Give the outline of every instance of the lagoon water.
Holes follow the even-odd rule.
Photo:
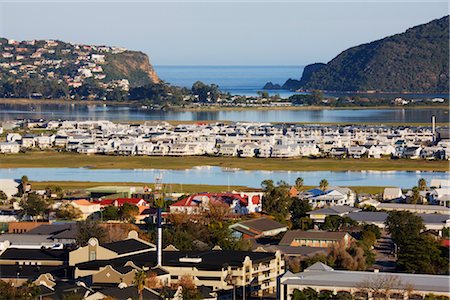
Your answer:
[[[432,115],[436,115],[437,122],[448,122],[449,114],[448,109],[437,108],[413,109],[355,109],[331,110],[327,109],[315,110],[256,110],[248,109],[235,111],[153,111],[130,107],[95,105],[62,104],[37,104],[8,104],[0,103],[0,121],[29,118],[36,119],[95,120],[127,121],[152,120],[202,121],[206,120],[264,122],[302,122],[317,123],[326,122],[349,123],[361,122],[392,123],[429,123]]]
[[[237,121],[268,122],[342,122],[347,123],[358,122],[421,123],[429,122],[432,114],[437,115],[437,122],[448,122],[448,109],[372,109],[356,110],[352,109],[332,110],[327,109],[313,110],[257,110],[247,109],[240,111],[150,111],[134,107],[118,106],[71,104],[40,104],[37,99],[33,104],[0,104],[0,121],[27,118],[87,120],[103,119],[115,121],[142,120],[168,120],[187,121],[210,120]],[[222,90],[233,94],[248,95],[256,95],[257,91],[261,91],[265,83],[269,81],[282,84],[288,78],[300,78],[303,71],[303,66],[154,66],[161,79],[169,83],[190,88],[195,81],[200,80],[206,83],[217,83]],[[283,97],[288,97],[294,93],[287,91],[271,91],[272,94],[278,93]],[[448,95],[441,95],[426,95],[426,97],[448,97]],[[408,95],[409,98],[420,98],[424,95]],[[397,95],[390,95],[393,99]],[[375,95],[367,95],[372,98]]]
[[[296,178],[303,177],[305,185],[317,185],[323,177],[328,180],[330,186],[398,186],[404,188],[410,188],[415,185],[420,178],[424,178],[429,182],[433,179],[449,179],[449,172],[418,172],[396,171],[346,171],[342,172],[320,171],[299,172],[295,171],[262,171],[229,170],[218,167],[203,166],[184,170],[136,169],[99,169],[77,168],[14,168],[0,169],[0,178],[19,178],[23,175],[27,175],[30,180],[43,181],[78,181],[111,182],[140,182],[145,183],[154,182],[156,177],[162,177],[164,183],[185,184],[228,185],[235,185],[253,187],[257,188],[264,179],[271,179],[275,182],[283,180],[293,185]]]
[[[353,109],[331,110],[327,109],[313,110],[265,110],[247,109],[239,111],[156,111],[146,110],[134,107],[97,105],[69,104],[40,104],[37,99],[34,104],[6,104],[0,103],[0,121],[28,118],[87,120],[102,119],[116,121],[151,120],[166,120],[189,121],[212,120],[233,121],[272,122],[335,122],[352,123],[356,122],[421,123],[430,122],[431,116],[436,115],[438,122],[448,122],[448,109],[372,109],[357,110]],[[282,84],[288,78],[300,78],[303,70],[303,66],[154,66],[161,79],[169,83],[190,88],[195,81],[200,80],[206,83],[217,83],[222,90],[233,94],[248,95],[256,95],[257,91],[261,91],[265,83],[269,81]],[[271,91],[272,94],[277,93],[284,97],[288,97],[294,93],[287,91]],[[448,97],[448,95],[427,95],[427,97]],[[424,95],[407,95],[411,97],[421,97]],[[389,96],[395,98],[394,94]]]

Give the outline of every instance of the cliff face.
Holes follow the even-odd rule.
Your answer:
[[[131,86],[142,86],[149,83],[157,83],[160,81],[153,67],[150,63],[148,56],[142,52],[134,51],[126,51],[124,52],[115,54],[111,54],[106,57],[106,63],[104,67],[106,78],[110,80],[116,80],[126,78],[129,80]]]
[[[449,85],[449,17],[448,16],[411,28],[405,32],[366,44],[360,45],[346,50],[325,65],[312,64],[306,67],[300,81],[294,81],[286,82],[286,88],[293,89],[299,89],[337,91],[366,91],[395,92],[444,93],[448,91]]]

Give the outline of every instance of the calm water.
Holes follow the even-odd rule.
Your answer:
[[[303,66],[154,66],[159,77],[165,81],[174,85],[191,88],[194,82],[199,81],[210,84],[214,83],[218,85],[222,91],[229,92],[232,94],[254,96],[261,90],[267,82],[277,83],[281,85],[289,78],[296,79],[300,79],[303,72]],[[448,98],[448,94],[429,94],[425,95],[417,94],[400,95],[393,94],[386,97],[390,98],[403,97],[408,99],[421,98],[432,98],[437,97]],[[288,91],[278,90],[276,91],[268,91],[270,95],[279,94],[284,99],[296,93]],[[379,96],[376,94],[368,94],[363,96],[370,98]],[[331,93],[327,96],[333,96],[338,97],[342,95],[338,93]]]
[[[420,178],[425,178],[429,183],[433,178],[440,179],[448,178],[449,172],[432,172],[378,171],[348,172],[314,171],[305,172],[283,171],[250,171],[238,170],[228,171],[219,167],[209,167],[205,166],[184,170],[138,169],[133,170],[121,169],[109,169],[105,170],[81,168],[22,168],[0,169],[0,178],[19,178],[23,175],[27,175],[30,180],[43,181],[74,181],[117,182],[154,182],[156,177],[162,175],[164,183],[189,184],[225,185],[241,185],[251,187],[260,187],[260,183],[267,178],[275,181],[284,180],[293,185],[296,178],[303,177],[305,185],[318,185],[321,179],[326,178],[330,185],[347,186],[396,186],[407,188],[414,186]]]
[[[214,83],[218,85],[222,91],[229,92],[232,94],[256,96],[258,91],[261,91],[264,85],[268,82],[278,83],[282,85],[288,78],[294,78],[299,79],[303,71],[303,66],[155,66],[155,70],[160,78],[169,83],[174,85],[191,88],[194,82],[199,81],[210,84]],[[288,97],[295,93],[287,91],[270,91],[270,94],[278,94],[282,97]]]
[[[370,122],[421,123],[430,122],[432,114],[436,116],[438,122],[448,122],[448,109],[374,109],[354,110],[348,109],[340,110],[258,110],[189,112],[183,111],[151,111],[128,107],[94,105],[48,104],[0,104],[0,121],[29,118],[81,120],[110,120],[115,121],[138,120],[167,120],[190,121],[207,120],[269,122],[342,122],[346,123],[359,122]]]

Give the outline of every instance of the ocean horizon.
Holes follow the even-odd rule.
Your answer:
[[[292,65],[153,65],[160,79],[173,85],[190,88],[195,81],[201,81],[208,84],[217,84],[222,91],[229,92],[234,95],[256,96],[258,91],[263,91],[264,85],[268,82],[277,83],[281,85],[289,78],[294,78],[299,79],[302,74],[304,66]],[[288,91],[280,90],[274,91],[267,91],[272,95],[278,94],[282,97],[288,97],[295,93]]]

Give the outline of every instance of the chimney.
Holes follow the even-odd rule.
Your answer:
[[[158,206],[157,209],[157,266],[162,266],[162,219],[161,214],[162,208]]]
[[[434,115],[432,115],[432,139],[433,145],[436,141],[436,116]]]

